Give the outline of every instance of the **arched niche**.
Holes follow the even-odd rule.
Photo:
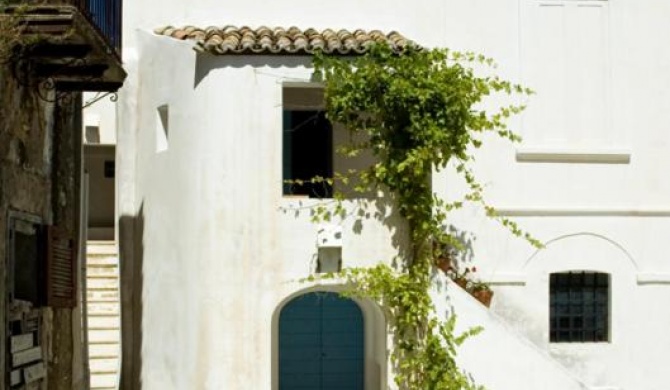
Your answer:
[[[636,284],[637,263],[621,243],[602,235],[588,232],[581,232],[560,236],[548,241],[543,248],[534,253],[523,265],[527,281],[524,294],[528,311],[533,313],[532,324],[527,330],[529,337],[541,345],[549,344],[549,323],[550,279],[552,274],[558,274],[568,272],[591,272],[609,275],[611,316],[609,320],[611,324],[609,342],[616,341],[626,317],[626,308],[634,304],[633,298]]]

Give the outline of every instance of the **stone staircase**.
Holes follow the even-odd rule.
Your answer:
[[[90,380],[91,390],[118,390],[118,385],[120,361],[120,304],[118,255],[116,241],[87,241],[87,306]]]
[[[550,356],[548,352],[539,348],[523,335],[510,327],[503,318],[499,317],[451,280],[439,274],[435,289],[432,294],[437,313],[457,314],[456,335],[474,327],[483,327],[483,332],[465,341],[458,349],[457,360],[461,368],[475,379],[478,385],[483,385],[487,388],[498,390],[518,390],[522,389],[545,390],[605,390],[590,387]]]

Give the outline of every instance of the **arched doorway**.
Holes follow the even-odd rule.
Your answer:
[[[284,306],[279,318],[279,390],[363,390],[365,378],[364,371],[364,324],[362,311],[355,302],[331,292],[312,292],[296,297]]]

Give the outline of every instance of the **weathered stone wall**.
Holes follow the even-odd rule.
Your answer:
[[[79,230],[81,159],[81,99],[79,94],[72,95],[70,99],[60,100],[56,103],[47,102],[36,94],[33,88],[18,83],[6,69],[0,69],[0,295],[0,317],[3,324],[7,321],[5,304],[7,268],[7,218],[10,210],[24,212],[39,217],[43,223],[59,226],[76,239]],[[42,308],[43,356],[48,372],[47,379],[48,389],[66,389],[81,388],[73,386],[73,374],[82,368],[73,366],[73,313],[79,310]],[[0,377],[6,377],[4,371],[7,348],[5,325],[0,326]]]
[[[5,283],[7,279],[8,249],[7,217],[10,210],[17,210],[37,216],[44,222],[49,222],[51,218],[50,207],[51,190],[49,136],[50,131],[46,117],[51,108],[18,84],[9,74],[6,67],[0,77],[0,230],[1,238],[0,243],[0,290],[1,300],[0,314],[2,326],[0,331],[1,339],[0,367],[3,371],[2,379],[6,377],[4,370],[7,353],[6,348],[8,335],[5,334],[7,319],[7,310],[5,306],[7,290]],[[45,321],[42,329],[48,334],[51,324]]]
[[[76,94],[69,103],[57,105],[54,114],[52,197],[53,224],[64,229],[73,237],[78,238],[79,227],[82,141],[81,122],[81,94]],[[74,353],[74,347],[79,344],[74,338],[72,323],[75,315],[80,312],[79,307],[73,310],[67,309],[54,309],[53,324],[52,359],[49,363],[49,371],[50,389],[80,389],[74,383],[74,378],[80,377],[77,372],[81,369],[73,365]]]

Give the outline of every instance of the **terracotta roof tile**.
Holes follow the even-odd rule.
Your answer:
[[[197,50],[219,55],[228,54],[311,54],[318,49],[330,54],[353,55],[365,53],[373,42],[384,42],[390,45],[394,50],[399,51],[416,44],[395,31],[385,34],[378,30],[367,31],[359,29],[352,31],[327,29],[320,31],[310,28],[303,30],[296,27],[285,29],[280,27],[274,28],[263,26],[253,29],[249,27],[236,27],[231,25],[223,27],[214,27],[200,28],[192,26],[185,26],[181,28],[170,26],[162,27],[155,30],[156,34],[183,40],[195,40]]]

